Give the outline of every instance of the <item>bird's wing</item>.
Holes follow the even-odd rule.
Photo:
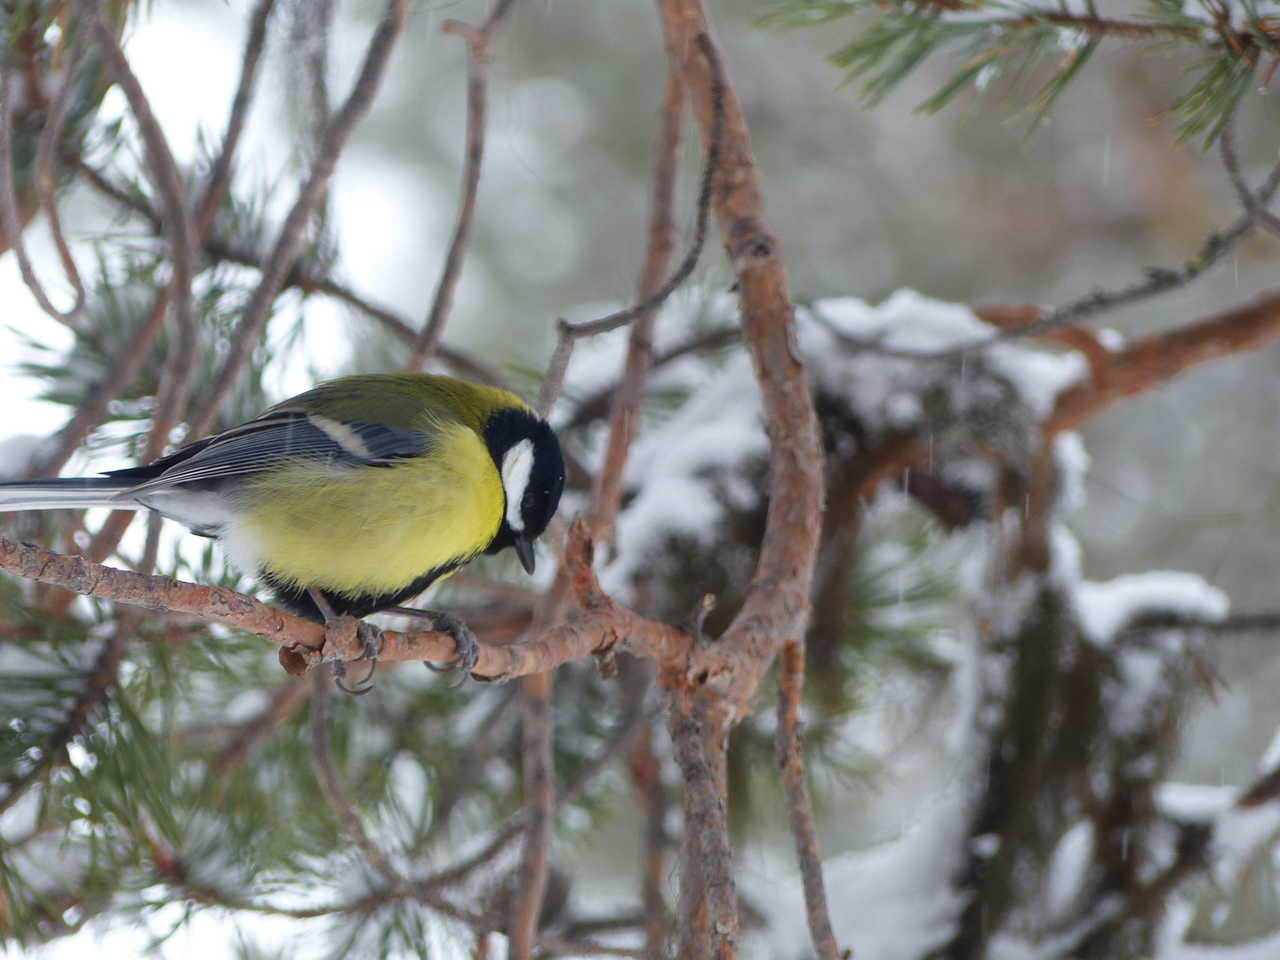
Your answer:
[[[432,439],[426,433],[389,427],[380,424],[340,421],[305,411],[283,409],[274,411],[257,419],[191,445],[145,466],[110,472],[110,477],[137,481],[131,493],[260,472],[300,459],[341,467],[386,466],[399,459],[421,455],[429,448]]]

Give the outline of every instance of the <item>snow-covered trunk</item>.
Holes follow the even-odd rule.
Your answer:
[[[1145,617],[1217,612],[1218,598],[1196,579],[1158,573],[1105,585],[1088,585],[1080,580],[1078,548],[1060,521],[1070,483],[1061,483],[1053,448],[1027,452],[1028,476],[1020,477],[1016,460],[998,464],[999,545],[990,557],[991,618],[976,631],[984,681],[973,743],[979,744],[971,811],[956,885],[965,903],[950,941],[931,954],[940,960],[978,960],[1017,945],[1038,955],[1115,960],[1150,956],[1169,897],[1203,852],[1204,831],[1176,826],[1158,813],[1155,795],[1176,745],[1178,707],[1189,672],[1184,633],[1135,629]]]

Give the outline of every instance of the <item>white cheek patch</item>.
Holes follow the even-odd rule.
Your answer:
[[[502,482],[506,496],[506,523],[515,532],[522,532],[524,525],[520,510],[520,506],[530,478],[534,460],[534,453],[532,441],[526,437],[511,447],[504,456],[501,469]]]

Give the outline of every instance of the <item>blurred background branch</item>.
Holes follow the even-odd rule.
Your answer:
[[[451,637],[390,633],[374,696],[331,699],[314,678],[283,677],[267,635],[299,630],[295,668],[321,661],[326,636],[254,602],[249,581],[202,544],[121,514],[5,516],[3,552],[21,572],[88,593],[6,577],[0,584],[0,941],[33,956],[83,955],[89,936],[176,956],[186,935],[231,956],[683,956],[1122,957],[1260,956],[1280,949],[1276,673],[1275,242],[1275,74],[1280,15],[1253,2],[1141,0],[1109,11],[989,2],[780,0],[706,12],[688,0],[602,11],[476,0],[447,9],[273,0],[220,5],[55,0],[3,8],[0,219],[8,381],[42,403],[15,398],[0,469],[17,476],[116,468],[250,415],[321,377],[354,370],[438,369],[541,397],[571,464],[564,519],[582,516],[532,584],[495,559],[441,586],[437,603],[470,621],[484,645],[479,677],[527,677],[518,688],[472,682],[459,691],[404,660],[453,656]],[[728,258],[700,255],[712,215]],[[151,610],[104,603],[117,587]],[[328,655],[360,656],[330,636]]]

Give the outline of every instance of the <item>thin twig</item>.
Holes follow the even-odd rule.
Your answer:
[[[291,121],[304,137],[305,163],[313,162],[315,152],[320,149],[324,129],[331,116],[332,108],[329,86],[330,52],[335,6],[335,0],[310,0],[306,3],[292,3],[289,9],[290,18],[287,27],[291,75],[306,79],[297,85],[303,89],[290,91],[291,104],[299,107]]]
[[[651,372],[691,354],[717,350],[740,342],[742,334],[740,326],[719,328],[696,334],[654,356],[650,365]],[[583,426],[610,414],[613,398],[620,384],[614,383],[587,396],[579,402],[564,428],[567,431]]]
[[[177,333],[161,382],[153,424],[153,435],[159,435],[166,445],[169,433],[185,412],[196,360],[197,331],[191,289],[194,272],[194,236],[183,183],[168,143],[148,100],[121,47],[113,28],[104,18],[97,0],[80,0],[80,5],[109,74],[123,92],[136,121],[143,141],[148,171],[161,197],[163,215],[161,221],[172,267],[170,302]]]
[[[309,271],[295,263],[286,276],[283,288],[296,288],[305,294],[319,293],[343,303],[379,323],[391,334],[410,346],[417,336],[409,323],[389,308],[379,304],[328,275]],[[153,231],[159,231],[159,218],[142,197],[114,183],[100,171],[82,161],[77,161],[78,172],[99,192],[124,208],[142,217]],[[204,240],[204,253],[213,260],[232,263],[262,271],[264,257],[221,237],[211,236]],[[497,373],[466,354],[442,344],[437,351],[440,357],[456,371],[480,383],[503,386],[505,381]]]
[[[103,422],[113,401],[133,382],[150,356],[152,346],[163,327],[168,305],[169,292],[166,288],[157,292],[149,314],[117,358],[115,364],[106,380],[90,388],[88,395],[65,425],[56,433],[57,445],[51,453],[32,465],[31,476],[57,475],[94,429]]]
[[[652,341],[656,312],[648,309],[637,316],[630,330],[627,355],[621,380],[613,394],[609,432],[603,462],[594,479],[587,523],[593,537],[599,539],[611,529],[622,499],[624,474],[630,448],[639,427],[639,413],[652,361]],[[646,257],[637,286],[637,298],[642,304],[658,292],[675,244],[674,201],[678,154],[683,117],[684,89],[678,69],[671,63],[668,70],[663,97],[660,128],[652,168],[652,191]],[[700,212],[705,235],[706,208]]]
[[[627,751],[646,727],[650,713],[642,697],[636,704],[606,747],[563,789],[554,796],[554,810],[558,811],[584,794],[594,781],[620,756]],[[523,810],[515,817],[482,848],[466,860],[446,868],[417,883],[436,889],[452,885],[493,860],[523,832],[527,824],[527,810]]]
[[[443,32],[462,36],[468,47],[468,68],[466,146],[458,216],[430,309],[422,328],[415,338],[406,365],[408,371],[421,371],[434,355],[442,337],[464,260],[473,219],[484,154],[486,131],[489,43],[513,4],[512,0],[497,0],[483,26],[478,29],[455,20],[446,20],[442,26]]]
[[[555,798],[553,755],[554,726],[551,712],[552,672],[531,673],[521,686],[524,794],[523,825],[525,841],[519,873],[519,886],[508,932],[511,954],[518,960],[530,958],[546,890],[550,859],[551,819]],[[564,620],[571,601],[569,567],[562,563],[550,588],[537,607],[530,630],[530,636]]]
[[[129,611],[116,625],[114,632],[103,644],[92,668],[86,676],[80,694],[67,712],[66,718],[41,747],[40,757],[28,771],[4,782],[5,794],[0,800],[0,814],[11,808],[27,791],[41,781],[56,766],[63,762],[68,744],[79,735],[104,702],[115,685],[121,661],[136,626],[137,612]]]
[[[210,769],[216,776],[223,776],[242,766],[252,752],[284,722],[312,698],[313,685],[303,677],[288,677],[279,685],[262,710],[249,720],[239,725],[231,739],[210,763]]]
[[[1232,186],[1245,210],[1257,223],[1271,232],[1280,234],[1280,219],[1266,208],[1245,181],[1240,168],[1235,138],[1235,118],[1234,113],[1223,126],[1219,140],[1220,155]]]
[[[321,148],[307,180],[300,190],[271,251],[262,266],[262,276],[247,304],[228,350],[228,355],[208,392],[202,399],[201,412],[192,422],[192,434],[198,437],[209,432],[244,365],[248,361],[269,318],[271,307],[303,245],[306,226],[321,203],[338,160],[355,127],[367,113],[384,75],[387,63],[407,17],[408,0],[388,0],[386,11],[367,49],[358,75],[349,95],[326,129]]]
[[[75,330],[84,326],[83,299],[80,295],[70,311],[59,310],[50,300],[30,260],[23,235],[23,229],[14,182],[12,137],[14,132],[12,67],[0,63],[0,227],[15,255],[23,281],[43,311],[49,316]],[[75,79],[69,76],[67,86]]]
[[[229,186],[235,155],[255,93],[258,70],[266,44],[267,28],[276,0],[259,0],[251,15],[242,60],[239,82],[232,103],[218,156],[211,168],[195,221],[195,232],[200,243],[208,236],[218,209]]]
[[[479,935],[491,933],[491,923],[484,915],[458,906],[432,890],[418,888],[411,884],[403,889],[379,889],[350,901],[305,908],[281,906],[233,895],[208,885],[191,882],[186,865],[166,853],[153,857],[153,862],[162,879],[192,902],[238,911],[303,920],[341,915],[366,916],[380,909],[405,900],[416,901],[466,925]],[[547,936],[538,938],[538,946],[550,952],[571,956],[607,956],[638,957],[640,952],[581,939],[569,940]]]
[[[1136,638],[1140,639],[1155,634],[1171,631],[1195,632],[1202,635],[1219,637],[1240,634],[1269,633],[1280,631],[1280,612],[1263,612],[1234,614],[1219,620],[1186,619],[1180,618],[1157,618],[1151,621],[1141,620],[1123,629],[1116,637],[1116,644],[1124,644]]]
[[[196,366],[198,333],[192,293],[196,239],[182,179],[164,133],[110,23],[103,16],[99,0],[80,0],[80,7],[109,74],[124,93],[143,140],[147,171],[162,199],[161,231],[165,238],[172,270],[167,296],[176,331],[161,377],[144,462],[159,456],[169,444],[173,430],[186,415]],[[132,519],[130,514],[114,512],[93,539],[91,557],[102,558],[115,548]],[[157,294],[157,301],[164,299],[164,294]]]
[[[328,726],[328,706],[330,677],[318,670],[312,676],[311,718],[312,758],[322,794],[342,829],[360,850],[368,864],[395,890],[404,886],[405,880],[390,862],[386,855],[369,837],[340,784],[333,766]]]
[[[665,879],[666,849],[668,845],[666,818],[669,805],[661,775],[661,764],[653,748],[651,730],[646,726],[632,753],[631,764],[638,800],[644,815],[644,858],[641,887],[647,960],[666,960],[670,914],[663,892]]]
[[[781,656],[778,673],[779,697],[777,712],[776,761],[782,776],[790,825],[802,879],[808,924],[815,951],[820,960],[840,960],[840,952],[832,929],[822,870],[822,860],[811,801],[809,796],[802,750],[801,710],[805,665],[805,651],[801,640],[786,644]]]
[[[316,292],[341,302],[381,324],[386,330],[406,344],[411,345],[416,335],[408,322],[391,310],[354,291],[351,287],[325,275],[311,273],[296,265],[285,278],[286,287],[296,287],[305,293]],[[505,381],[501,375],[468,355],[445,344],[438,344],[436,352],[442,360],[457,372],[477,382],[504,387]],[[252,257],[241,251],[232,251],[230,247],[218,246],[219,250],[229,254],[220,258],[258,269],[262,266],[261,259]]]
[[[1042,426],[1045,436],[1050,437],[1063,431],[1075,429],[1119,400],[1164,384],[1176,376],[1205,362],[1227,355],[1255,349],[1280,337],[1280,291],[1186,326],[1136,340],[1108,356],[1104,375],[1095,380],[1077,383],[1057,395],[1053,410]]]
[[[1108,36],[1136,40],[1141,40],[1164,37],[1180,37],[1199,41],[1206,32],[1212,32],[1212,25],[1206,23],[1198,26],[1142,20],[1125,20],[1098,16],[1090,14],[1078,14],[1057,10],[1036,8],[1030,13],[1001,23],[1007,30],[1034,26],[1048,22],[1060,26],[1073,28],[1092,36]]]
[[[561,392],[574,344],[577,339],[610,331],[632,322],[656,309],[691,275],[700,257],[705,240],[711,207],[712,188],[719,170],[725,131],[725,85],[719,61],[713,49],[709,45],[703,49],[710,78],[709,84],[712,119],[706,139],[707,153],[698,196],[694,239],[685,257],[674,273],[652,294],[633,306],[592,321],[573,323],[561,319],[558,323],[558,339],[539,396],[537,408],[545,417]]]
[[[515,960],[528,960],[532,956],[548,880],[554,799],[552,691],[554,673],[544,672],[523,678],[521,685],[522,713],[522,744],[525,843],[518,875],[519,883],[509,932],[511,957]]]
[[[854,349],[881,355],[926,361],[948,360],[977,353],[995,344],[1043,335],[1054,329],[1077,324],[1091,316],[1171,291],[1190,283],[1212,266],[1220,262],[1233,247],[1257,222],[1253,213],[1246,211],[1226,227],[1207,236],[1195,256],[1177,268],[1147,268],[1145,279],[1116,290],[1097,290],[1056,308],[1043,312],[1039,318],[1028,324],[1004,330],[990,336],[938,350],[920,350],[888,347],[878,341],[841,337]],[[1280,163],[1276,164],[1257,192],[1252,194],[1257,208],[1265,208],[1280,187]]]
[[[537,946],[553,955],[569,957],[613,956],[617,957],[640,958],[644,956],[643,952],[632,948],[618,947],[581,939],[564,939],[551,936],[539,936]]]
[[[488,760],[500,744],[497,733],[506,714],[514,704],[519,687],[513,685],[503,692],[485,717],[480,721],[472,738],[458,753],[460,760],[455,766],[451,778],[442,790],[438,800],[434,805],[431,824],[422,839],[416,846],[419,850],[429,847],[438,837],[442,836],[456,808],[479,776]]]
[[[655,672],[649,664],[639,659],[620,664],[624,697],[634,704],[633,709],[639,721],[635,733],[631,738],[627,762],[635,801],[641,812],[643,821],[643,856],[641,874],[642,923],[645,934],[646,960],[665,960],[668,954],[667,947],[670,917],[664,894],[666,874],[666,853],[669,843],[666,822],[669,803],[660,759],[655,749],[653,719],[643,706],[654,686]]]
[[[47,215],[51,234],[65,274],[75,294],[73,306],[64,315],[70,326],[81,326],[85,321],[86,291],[74,258],[65,237],[55,195],[56,184],[55,163],[65,122],[81,80],[80,71],[87,49],[82,36],[78,35],[73,43],[72,54],[65,66],[66,78],[54,101],[37,146],[35,186],[38,198]]]

